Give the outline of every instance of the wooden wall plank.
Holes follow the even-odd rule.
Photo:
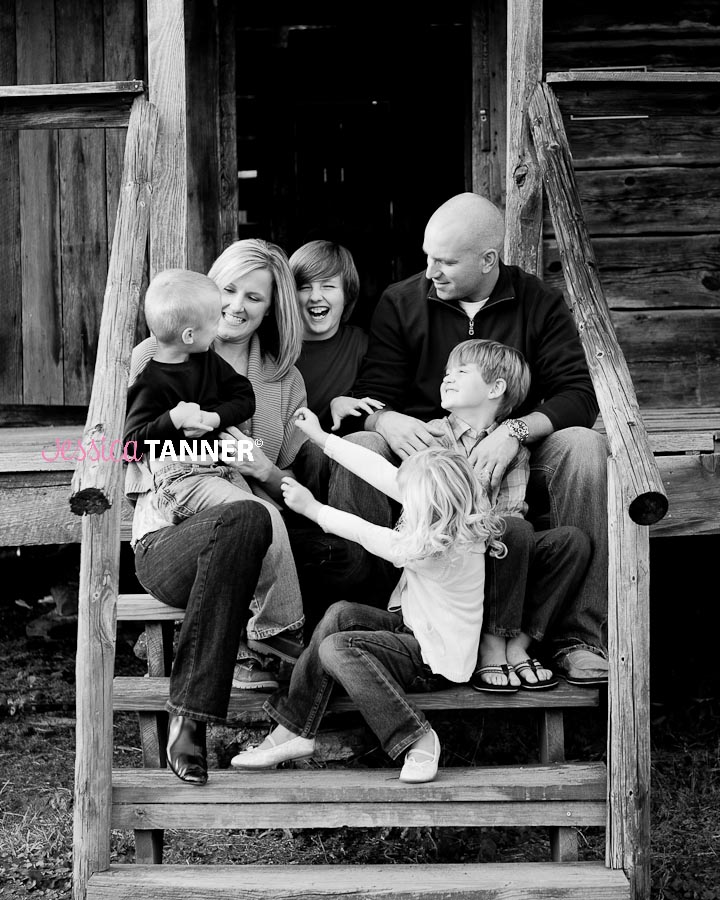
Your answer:
[[[669,511],[665,518],[651,527],[650,537],[673,537],[681,535],[720,534],[720,455],[716,454],[686,455],[658,457],[657,462],[670,499]]]
[[[3,293],[3,313],[0,331],[0,403],[20,403],[22,399],[22,295],[20,251],[19,136],[15,133],[1,132],[0,137],[0,281]],[[3,3],[0,7],[0,85],[14,84],[17,79],[16,56],[16,20],[14,3]]]
[[[47,102],[33,102],[21,103],[0,100],[0,136],[7,130],[32,129],[100,128],[127,127],[133,97],[129,95],[119,102],[109,97],[102,97],[96,101],[90,98],[78,98],[73,102],[64,102],[56,106]]]
[[[598,235],[633,234],[720,233],[720,165],[709,167],[660,167],[582,171],[576,173],[585,222],[594,238]],[[550,217],[546,214],[543,228],[547,237],[551,232]]]
[[[235,4],[229,0],[220,0],[218,11],[219,55],[219,207],[219,218],[220,243],[217,249],[218,253],[238,239],[238,178],[236,60],[236,19]]]
[[[505,152],[507,125],[506,106],[507,81],[506,62],[507,29],[507,4],[502,0],[474,0],[471,13],[472,75],[470,168],[471,174],[470,190],[487,197],[502,208],[505,204],[506,156]]]
[[[103,24],[104,48],[104,78],[109,81],[142,78],[144,61],[143,34],[143,10],[141,0],[126,0],[122,4],[105,0]],[[108,247],[112,245],[122,175],[126,129],[113,129],[106,132],[105,139],[106,169],[107,230]]]
[[[62,309],[60,279],[60,232],[57,175],[57,136],[56,132],[27,131],[19,133],[20,200],[23,360],[23,402],[33,404],[62,404],[64,399],[63,378]],[[56,81],[56,60],[55,9],[53,0],[16,0],[18,80],[22,84],[52,83]]]
[[[66,403],[81,404],[89,400],[97,346],[97,336],[106,276],[108,255],[105,186],[105,137],[103,132],[89,129],[60,131],[59,140],[59,173],[61,224],[64,368],[64,394]],[[103,30],[102,7],[91,0],[66,0],[57,7],[56,17],[58,39],[57,80],[67,82],[98,81],[103,79]]]
[[[715,165],[720,157],[720,118],[716,116],[693,117],[660,115],[645,118],[577,120],[564,115],[564,123],[572,151],[576,170],[588,168],[617,167],[619,162],[623,166],[686,165]],[[622,147],[622,159],[618,158],[618,147]]]
[[[636,85],[619,82],[607,85],[595,83],[579,86],[573,83],[557,83],[553,85],[563,116],[632,115],[694,117],[705,117],[717,115],[720,108],[720,84],[689,83],[685,84],[643,83]]]
[[[219,252],[219,159],[218,138],[219,116],[219,59],[217,6],[202,0],[186,0],[185,9],[187,125],[187,220],[188,224],[187,245],[187,264],[190,269],[206,273]]]
[[[628,363],[639,400],[642,406],[661,407],[683,406],[696,407],[717,405],[720,394],[720,367],[718,363],[720,349],[720,309],[706,310],[684,310],[614,311],[611,316],[618,339]]]
[[[592,242],[606,298],[611,308],[720,308],[720,235],[671,235],[662,236],[595,237]],[[543,278],[564,291],[564,281],[557,243],[553,240],[545,242]]]
[[[150,256],[150,273],[173,267],[185,267],[187,263],[187,152],[184,0],[147,0],[148,89],[150,101],[159,109],[160,123],[154,172],[155,188],[151,213]]]

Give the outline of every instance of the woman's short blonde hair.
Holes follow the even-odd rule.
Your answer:
[[[504,556],[507,551],[500,538],[504,530],[504,520],[493,511],[486,494],[467,459],[456,451],[441,447],[429,447],[404,460],[398,471],[398,485],[402,498],[403,510],[396,529],[402,538],[396,543],[397,565],[424,558],[445,556],[466,549],[469,544],[485,542],[490,553],[495,556]]]
[[[302,347],[302,326],[297,304],[295,284],[285,252],[276,244],[260,239],[237,240],[225,249],[211,266],[208,275],[222,291],[229,284],[253,271],[261,269],[269,271],[273,280],[273,289],[271,314],[265,317],[257,331],[262,354],[272,356],[277,366],[276,381],[285,377],[298,358]]]

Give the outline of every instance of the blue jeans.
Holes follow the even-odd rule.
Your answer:
[[[604,436],[590,429],[570,428],[553,433],[531,449],[531,474],[527,497],[530,508],[529,519],[539,533],[561,526],[578,528],[589,540],[591,557],[579,586],[571,586],[575,596],[561,598],[557,615],[551,616],[552,624],[550,635],[553,652],[560,655],[572,647],[584,647],[605,656],[607,644],[607,570],[608,560],[606,463],[608,450]],[[307,482],[310,488],[327,495],[322,501],[382,525],[393,524],[393,510],[388,498],[336,463],[326,460],[324,469],[320,462],[310,472],[317,483]],[[512,564],[513,554],[512,534],[508,533],[510,551],[504,562],[488,556],[485,614],[488,623],[501,622],[504,608],[517,619],[518,590],[524,596],[525,589]],[[379,584],[391,583],[392,574],[372,561],[373,557],[359,545],[348,542],[351,554],[353,578],[358,581],[374,572],[381,572]],[[374,450],[390,461],[397,462],[385,440],[375,432],[357,432],[346,438]],[[534,578],[543,559],[548,563],[546,545],[536,560],[530,575]],[[526,555],[520,566],[530,566],[528,546],[522,552]]]
[[[362,545],[325,532],[305,518],[289,514],[286,519],[296,565],[302,586],[308,634],[337,596],[385,607],[388,599],[400,576],[400,569],[368,552]],[[325,455],[319,447],[308,440],[301,448],[293,464],[293,470],[298,480],[309,489],[320,502],[354,514],[374,524],[392,528],[401,508],[383,494]],[[346,439],[358,442],[393,459],[383,438],[373,433],[352,434]]]
[[[486,555],[486,579],[484,605],[483,632],[508,638],[516,636],[522,631],[537,641],[542,641],[569,604],[573,603],[577,591],[586,573],[591,554],[590,539],[575,526],[560,526],[536,532],[531,523],[518,517],[505,517],[506,528],[503,538],[509,553],[501,559]]]
[[[554,654],[561,657],[570,648],[586,648],[603,656],[607,655],[608,545],[607,498],[607,465],[608,447],[604,435],[590,429],[575,427],[556,431],[531,449],[531,473],[527,496],[530,512],[529,517],[537,529],[566,525],[576,526],[589,538],[591,555],[586,573],[571,603],[565,604],[553,624],[550,637]]]
[[[316,628],[309,644],[294,667],[289,687],[277,693],[263,707],[270,717],[296,734],[311,738],[316,735],[336,681],[342,686],[353,701],[389,756],[394,760],[431,728],[426,717],[408,698],[405,692],[432,689],[447,685],[444,679],[434,676],[423,662],[418,642],[404,624],[400,614],[357,603],[341,601],[332,605]]]
[[[265,558],[251,607],[251,615],[247,628],[247,636],[258,641],[286,630],[298,629],[304,623],[301,591],[283,515],[273,504],[253,494],[248,483],[240,473],[228,466],[213,467],[175,463],[161,468],[153,475],[158,505],[176,524],[185,520],[201,511],[221,504],[244,501],[263,505],[270,514],[273,531],[273,540]]]
[[[168,711],[200,721],[223,722],[226,716],[239,640],[249,615],[250,606],[265,556],[272,541],[272,526],[269,514],[261,504],[234,502],[204,510],[180,523],[145,535],[135,546],[135,566],[139,581],[149,593],[169,605],[186,610],[171,671]]]

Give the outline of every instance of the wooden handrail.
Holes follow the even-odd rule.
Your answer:
[[[71,483],[70,508],[77,515],[102,513],[112,505],[120,483],[122,466],[115,462],[104,462],[92,448],[106,446],[108,456],[120,456],[123,451],[110,453],[113,443],[122,440],[130,356],[134,342],[146,252],[150,210],[152,163],[158,126],[157,109],[143,98],[137,98],[134,103],[128,134],[125,168],[102,313],[93,386],[83,438],[83,447],[86,451],[85,459],[79,462]]]
[[[112,740],[112,679],[114,667],[115,615],[120,563],[120,506],[122,465],[111,461],[92,461],[87,457],[76,469],[70,506],[76,514],[92,512],[105,514],[84,516],[82,526],[76,673],[76,742],[74,814],[73,898],[85,900],[87,883],[91,873],[109,868],[110,856]],[[144,97],[138,97],[133,104],[127,136],[122,186],[101,321],[96,368],[84,441],[121,438],[130,358],[133,343],[148,232],[154,150],[158,126],[158,112]]]
[[[630,518],[638,525],[652,525],[667,513],[668,502],[662,481],[641,416],[630,373],[616,337],[600,280],[593,250],[584,220],[569,148],[559,108],[551,88],[539,82],[529,104],[530,125],[539,165],[541,169],[556,237],[558,243],[571,305],[600,407],[612,455],[618,460],[627,498]]]

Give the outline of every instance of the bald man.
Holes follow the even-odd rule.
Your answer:
[[[523,442],[531,450],[531,480],[528,492],[529,516],[538,529],[563,525],[576,525],[590,537],[594,553],[585,580],[573,603],[554,623],[552,649],[555,665],[574,684],[599,684],[607,682],[606,637],[607,603],[606,447],[603,437],[591,430],[599,409],[575,325],[562,293],[517,267],[505,265],[501,259],[505,231],[503,213],[487,199],[473,193],[461,193],[440,206],[426,224],[423,247],[427,260],[426,270],[387,288],[380,298],[371,323],[368,352],[352,393],[356,397],[371,397],[385,404],[383,409],[366,417],[364,429],[382,436],[352,437],[400,460],[435,442],[424,423],[443,415],[439,391],[450,349],[468,338],[492,339],[514,347],[524,354],[533,376],[527,399],[511,418],[484,438],[478,448],[494,486],[498,484]],[[353,499],[336,497],[336,504],[352,508]],[[365,495],[358,513],[368,515]],[[498,578],[509,574],[497,563]],[[351,496],[355,488],[346,485],[345,492]]]

